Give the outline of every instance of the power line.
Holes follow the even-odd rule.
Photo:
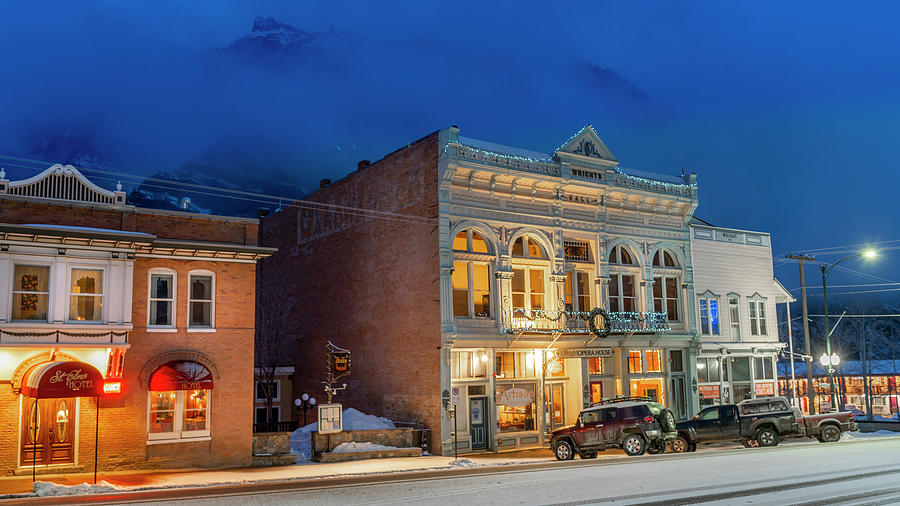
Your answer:
[[[123,179],[141,180],[131,182],[149,187],[171,190],[179,190],[183,187],[196,194],[270,204],[276,204],[287,207],[295,207],[300,209],[366,217],[416,224],[433,225],[438,221],[434,218],[356,207],[267,194],[169,180],[142,176],[122,172],[88,168],[79,168],[80,171],[93,172],[117,176],[120,179],[98,176],[94,179],[119,181]],[[22,161],[33,164],[42,165],[38,167],[20,164],[15,162],[6,164],[32,170],[46,170],[48,162],[5,155],[0,155],[0,158]]]
[[[849,288],[858,287],[881,286],[896,286],[900,285],[900,283],[890,282],[892,283],[881,283],[859,284],[830,285],[827,286],[830,288]],[[807,286],[806,289],[821,289],[823,286]],[[799,287],[788,290],[792,292],[802,289]]]

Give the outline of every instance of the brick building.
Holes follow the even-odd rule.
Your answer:
[[[259,263],[260,302],[279,300],[287,349],[292,349],[297,370],[294,392],[320,392],[325,366],[325,344],[329,341],[352,351],[352,373],[337,402],[398,421],[422,422],[432,430],[432,451],[451,453],[456,432],[459,450],[493,450],[540,445],[551,429],[573,422],[581,408],[602,397],[641,395],[657,399],[683,420],[698,410],[697,357],[699,340],[689,227],[697,202],[696,175],[670,176],[623,168],[589,125],[548,154],[462,137],[456,126],[435,132],[371,164],[362,161],[356,171],[260,221],[261,245],[275,247],[280,251]],[[457,417],[449,418],[446,407],[455,402]]]
[[[95,433],[99,441],[99,470],[237,466],[251,463],[255,269],[257,260],[273,251],[256,245],[258,220],[138,208],[127,204],[124,192],[102,189],[70,166],[55,165],[29,179],[10,182],[0,170],[0,472],[7,474],[32,472],[75,472],[94,467]]]

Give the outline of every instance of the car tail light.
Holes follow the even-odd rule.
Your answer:
[[[652,415],[648,415],[643,418],[643,421],[646,423],[651,423],[655,420],[654,419]]]
[[[849,419],[852,421],[854,418],[854,416],[852,412],[850,412],[849,415]]]

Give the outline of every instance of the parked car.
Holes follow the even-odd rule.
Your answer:
[[[734,405],[725,405],[706,408],[696,415],[692,421],[682,422],[677,425],[678,435],[671,445],[673,452],[694,451],[699,443],[722,441],[739,441],[746,446],[776,446],[784,437],[815,437],[822,442],[831,442],[839,440],[843,431],[857,430],[852,414],[847,412],[829,413],[820,415],[802,416],[797,408],[791,408],[786,398],[780,397],[767,398],[746,400]]]
[[[641,455],[646,452],[652,454],[665,453],[669,441],[677,437],[675,418],[671,411],[646,397],[629,397],[612,399],[593,404],[580,413],[575,425],[560,428],[552,432],[550,444],[557,460],[571,460],[577,453],[582,459],[595,458],[598,452],[611,448],[621,448],[630,456]]]

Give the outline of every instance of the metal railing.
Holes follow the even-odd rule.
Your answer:
[[[513,308],[511,312],[504,310],[506,330],[510,333],[518,332],[587,334],[591,332],[591,313],[560,310]],[[606,314],[606,323],[610,333],[648,333],[667,332],[671,331],[667,314],[654,312],[616,312]]]
[[[261,433],[284,432],[292,432],[298,428],[298,421],[285,421],[283,422],[278,422],[256,423],[253,424],[253,433]]]

